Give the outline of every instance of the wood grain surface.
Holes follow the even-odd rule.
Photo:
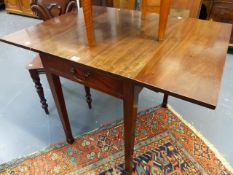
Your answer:
[[[62,59],[67,59],[75,62],[79,65],[93,69],[112,76],[124,79],[130,79],[138,85],[158,91],[165,92],[170,95],[212,108],[216,108],[220,86],[232,25],[194,19],[179,20],[175,18],[169,18],[166,37],[161,43],[157,41],[155,31],[158,26],[159,17],[155,14],[149,14],[142,18],[140,12],[101,7],[94,7],[93,12],[93,28],[95,44],[90,47],[86,36],[85,24],[82,10],[64,15],[9,35],[1,38],[1,41],[41,53],[45,53],[56,56]]]

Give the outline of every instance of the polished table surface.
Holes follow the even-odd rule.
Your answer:
[[[93,12],[93,23],[85,25],[82,10],[64,15],[1,38],[1,41],[31,50],[39,52],[46,74],[59,114],[66,136],[67,141],[70,143],[74,142],[60,82],[59,76],[61,76],[120,98],[123,100],[124,116],[125,166],[126,171],[130,174],[133,170],[131,165],[133,157],[134,144],[138,99],[138,95],[143,87],[147,87],[153,90],[177,97],[200,105],[214,109],[217,104],[218,95],[220,90],[221,82],[232,25],[194,19],[179,20],[176,18],[169,18],[166,36],[163,41],[158,42],[155,35],[158,27],[158,15],[154,14],[141,15],[140,12],[100,7],[94,7]]]
[[[153,90],[160,91],[179,98],[211,108],[216,107],[227,50],[231,31],[231,25],[194,19],[190,18],[182,20],[178,20],[174,17],[169,19],[166,39],[160,43],[156,39],[155,32],[158,25],[158,16],[154,14],[147,15],[146,17],[142,18],[139,12],[115,9],[112,8],[96,7],[93,14],[95,43],[92,47],[88,46],[82,10],[68,14],[20,31],[1,38],[1,40],[21,47],[41,53],[48,53],[52,55],[58,56],[63,59],[71,59],[75,56],[79,58],[71,60],[78,63],[113,75],[131,79],[140,84]]]

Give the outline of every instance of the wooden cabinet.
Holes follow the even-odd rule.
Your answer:
[[[201,4],[201,0],[171,0],[171,15],[177,16],[190,17],[197,18],[199,15],[200,8]],[[145,5],[150,8],[152,9],[148,11],[152,12],[159,11],[159,8],[161,0],[144,0]],[[155,7],[157,7],[157,11],[156,9]],[[141,1],[142,3],[142,0]]]
[[[201,0],[171,0],[172,2],[171,6],[172,10],[171,13],[175,14],[173,15],[184,16],[188,17],[187,16],[191,17],[196,18],[199,16],[199,12],[201,4]],[[140,0],[92,0],[92,5],[108,6],[111,7],[119,8],[132,9],[136,9],[134,8],[140,9],[140,5],[139,1],[142,1]],[[159,7],[160,3],[161,0],[146,0],[146,6],[151,7],[152,10],[148,10],[152,12],[156,11],[158,10],[153,10],[157,7]],[[79,0],[80,2],[81,5],[81,0]]]
[[[20,12],[20,10],[19,1],[17,0],[5,0],[6,8],[7,11],[8,9],[12,11],[19,12]]]
[[[219,22],[223,22],[233,24],[233,0],[204,0],[203,3],[207,11],[207,19],[208,19]],[[233,30],[232,28],[232,33],[230,43],[231,48],[233,45]]]
[[[172,2],[171,7],[175,9],[185,9],[189,10],[189,17],[191,17],[195,18],[199,17],[199,15],[201,4],[201,0],[172,0]]]
[[[30,0],[19,0],[22,12],[25,14],[33,15],[33,11],[32,13],[30,5]]]
[[[34,16],[34,15],[30,8],[30,0],[5,0],[6,11],[10,13],[14,13],[24,15],[30,16]]]

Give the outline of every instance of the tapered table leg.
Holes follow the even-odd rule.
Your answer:
[[[128,175],[132,173],[132,168],[133,156],[134,149],[135,129],[136,123],[137,113],[138,95],[141,89],[136,87],[131,83],[129,82],[125,82],[124,85],[123,99],[124,111],[124,132],[125,152],[125,169]]]
[[[64,99],[62,90],[60,80],[58,75],[53,74],[46,70],[46,74],[50,87],[56,105],[59,115],[61,121],[65,132],[67,142],[70,144],[71,144],[74,142],[74,138],[73,138],[71,129],[67,112]]]

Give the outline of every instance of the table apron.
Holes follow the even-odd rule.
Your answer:
[[[49,71],[51,73],[68,79],[79,83],[89,87],[106,93],[121,99],[123,98],[123,80],[120,79],[103,73],[101,73],[92,69],[87,68],[77,64],[77,63],[67,60],[60,59],[52,56],[47,56],[49,55],[43,56],[41,54],[41,58],[45,71]]]

